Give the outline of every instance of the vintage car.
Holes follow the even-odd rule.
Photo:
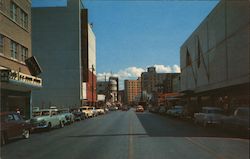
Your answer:
[[[104,109],[100,107],[96,107],[96,110],[99,116],[100,115],[105,114],[105,110]]]
[[[77,121],[84,120],[85,118],[85,114],[78,108],[71,108],[70,111],[74,116],[74,120]]]
[[[166,114],[170,116],[178,117],[182,117],[183,116],[184,108],[183,106],[179,106],[177,105],[175,106],[171,109],[167,110]]]
[[[136,107],[136,112],[144,112],[144,110],[143,106],[139,105]]]
[[[59,126],[60,127],[64,127],[64,124],[63,119],[60,114],[59,116],[57,109],[41,109],[43,110],[35,111],[33,112],[33,116],[30,121],[32,126],[32,128],[33,130],[38,129],[42,129],[46,128],[49,129],[54,128]]]
[[[217,107],[202,107],[202,112],[196,113],[194,115],[194,121],[196,124],[201,123],[202,123],[205,128],[208,124],[221,124],[222,118],[226,116],[222,114],[224,113],[223,112],[221,108]]]
[[[93,108],[88,106],[83,106],[79,108],[81,109],[80,110],[84,113],[86,118],[94,117],[94,115]]]
[[[57,110],[59,115],[61,115],[61,121],[65,122],[63,123],[66,124],[70,124],[74,122],[74,115],[68,110],[70,109],[59,109]]]
[[[247,107],[239,107],[235,110],[233,115],[224,117],[222,120],[222,124],[221,122],[223,128],[232,129],[236,131],[241,131],[241,130],[245,131],[249,131],[250,133],[249,118],[249,107],[245,106]]]
[[[0,124],[1,132],[1,143],[2,145],[6,144],[9,140],[9,139],[17,137],[21,137],[21,136],[25,139],[29,138],[30,137],[30,133],[31,125],[22,118],[19,113],[13,112],[2,112],[0,113],[1,121],[1,126]]]

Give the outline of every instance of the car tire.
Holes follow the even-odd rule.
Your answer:
[[[6,134],[4,132],[2,133],[1,134],[1,145],[4,145],[8,143],[8,139]]]
[[[28,139],[30,136],[30,131],[26,129],[25,130],[24,128],[23,133],[22,135],[24,139]]]
[[[64,126],[64,122],[62,121],[60,121],[60,128],[63,128]]]
[[[47,131],[48,129],[49,131],[53,128],[52,127],[51,123],[48,123]]]

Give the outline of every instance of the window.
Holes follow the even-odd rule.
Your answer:
[[[2,34],[0,34],[0,53],[3,53],[3,45],[4,41],[3,43],[4,38]]]
[[[12,2],[11,4],[10,13],[12,20],[17,21],[17,8],[18,8],[16,4]]]
[[[186,66],[190,66],[192,62],[191,61],[191,57],[188,49],[187,47],[186,58]]]
[[[3,5],[3,0],[0,0],[0,9],[2,9]]]
[[[15,59],[17,59],[17,43],[13,41],[11,41],[11,57]]]
[[[28,49],[22,46],[21,49],[21,61],[25,61],[27,59],[28,55]]]
[[[28,27],[28,16],[25,12],[21,10],[21,19],[20,17],[21,22],[21,26],[27,29]]]

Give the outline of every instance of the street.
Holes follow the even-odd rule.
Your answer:
[[[38,132],[31,135],[30,139],[16,139],[1,147],[1,158],[4,159],[81,159],[87,158],[92,159],[184,159],[249,159],[249,140],[229,133],[223,133],[223,131],[212,127],[206,128],[201,127],[194,124],[190,121],[184,121],[146,112],[140,113],[136,113],[133,108],[128,111],[114,111],[104,115],[78,122],[60,129],[56,129],[48,132]]]

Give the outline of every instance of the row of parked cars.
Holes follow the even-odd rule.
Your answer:
[[[76,121],[78,121],[97,116],[98,115],[105,114],[108,110],[109,109],[98,108],[87,106],[82,106],[84,107],[69,109],[59,109],[55,107],[52,107],[48,109],[34,110],[32,113],[32,118],[29,120],[24,120],[20,114],[16,112],[2,112],[0,113],[1,119],[1,144],[3,145],[7,143],[9,139],[16,137],[21,137],[21,136],[26,139],[30,137],[30,133],[37,130],[49,130],[53,128],[62,128],[66,125],[72,124]]]
[[[200,124],[206,127],[209,125],[217,125],[223,128],[225,128],[235,130],[245,130],[249,132],[250,132],[249,119],[249,106],[240,107],[236,108],[233,114],[229,115],[225,115],[225,114],[221,108],[217,107],[202,107],[201,111],[199,112],[194,113],[191,115],[185,111],[184,107],[176,105],[172,108],[167,110],[166,107],[152,107],[148,110],[151,112],[158,113],[163,115],[167,115],[173,117],[185,119],[188,118],[193,119],[194,123],[196,124]]]

